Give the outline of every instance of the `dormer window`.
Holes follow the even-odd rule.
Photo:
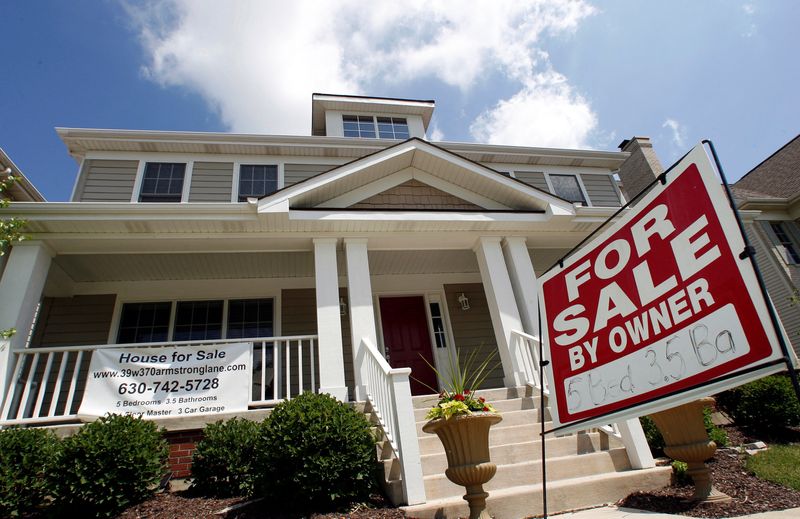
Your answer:
[[[579,203],[585,206],[588,205],[580,185],[578,179],[575,175],[550,174],[549,177],[554,193],[560,197],[574,203]]]
[[[172,163],[148,162],[145,167],[139,199],[139,202],[181,202],[186,163]]]
[[[368,138],[395,139],[408,139],[410,135],[406,118],[390,117],[379,117],[356,115],[343,115],[343,129],[345,137]]]

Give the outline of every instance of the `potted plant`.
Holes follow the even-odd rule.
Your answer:
[[[489,494],[483,490],[483,485],[496,474],[496,465],[490,461],[489,442],[489,428],[503,419],[492,406],[476,393],[486,377],[496,365],[490,366],[496,353],[492,354],[479,364],[475,365],[476,349],[462,363],[458,352],[450,360],[449,377],[442,377],[441,373],[431,366],[445,385],[435,406],[431,408],[426,417],[430,421],[423,426],[423,432],[437,434],[444,447],[448,463],[445,474],[450,481],[467,489],[464,499],[469,503],[470,519],[489,518],[486,508],[486,499]]]

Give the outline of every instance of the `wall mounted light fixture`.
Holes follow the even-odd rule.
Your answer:
[[[460,304],[463,311],[469,310],[470,308],[469,300],[465,294],[461,293],[458,297],[458,301]]]

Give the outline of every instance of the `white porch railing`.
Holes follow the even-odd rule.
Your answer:
[[[400,464],[405,502],[410,505],[424,503],[426,499],[421,464],[420,454],[409,381],[410,368],[392,368],[381,354],[366,339],[362,339],[360,346],[362,353],[359,357],[363,359],[362,371],[364,378],[366,397],[371,405]]]
[[[78,421],[77,412],[84,394],[92,350],[113,348],[155,348],[169,346],[223,345],[229,343],[250,342],[252,357],[250,407],[259,407],[273,405],[307,391],[317,391],[318,358],[316,349],[317,335],[301,336],[197,341],[35,348],[6,352],[7,367],[0,365],[0,370],[9,376],[8,382],[0,385],[1,425],[71,422]]]
[[[647,468],[656,466],[638,419],[634,418],[619,423],[600,426],[596,429],[608,436],[618,439],[624,444],[633,468]],[[523,368],[526,379],[530,385],[537,389],[544,388],[544,394],[549,397],[550,389],[546,379],[541,380],[539,376],[539,338],[517,330],[511,330],[512,338],[520,349],[523,362]],[[542,415],[544,415],[545,403],[541,401]]]

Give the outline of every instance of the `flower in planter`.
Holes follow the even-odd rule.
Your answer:
[[[445,386],[445,390],[439,393],[439,399],[436,405],[430,409],[426,416],[428,420],[443,418],[448,419],[454,416],[469,415],[478,412],[484,412],[497,413],[493,406],[486,402],[485,398],[476,396],[475,393],[490,373],[498,366],[501,362],[492,363],[497,353],[493,352],[480,363],[476,364],[476,356],[478,349],[472,351],[463,364],[460,361],[460,351],[456,350],[455,356],[450,357],[448,376],[443,376],[435,367],[428,363]]]

